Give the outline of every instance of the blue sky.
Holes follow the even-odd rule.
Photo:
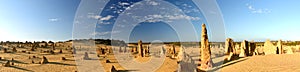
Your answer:
[[[129,42],[135,42],[140,39],[146,42],[150,42],[156,40],[160,40],[165,42],[174,41],[198,41],[201,39],[196,39],[199,37],[201,24],[205,23],[205,19],[202,15],[200,11],[191,1],[179,0],[175,1],[171,0],[167,0],[163,2],[155,1],[142,1],[138,0],[132,1],[127,1],[114,1],[108,2],[106,6],[102,12],[99,16],[99,21],[96,28],[96,38],[115,38],[127,41],[125,36],[128,36],[121,31],[128,31],[127,28],[133,24],[138,23],[136,27],[132,31],[129,36]],[[194,29],[189,31],[183,32],[179,35],[190,35],[188,36],[182,36],[182,38],[177,38],[179,37],[176,32],[179,32],[179,28],[176,28],[179,24],[184,26],[180,26],[181,30]],[[120,21],[124,20],[127,22],[123,22],[117,23],[118,19]],[[138,20],[136,21],[131,21],[131,18]],[[117,30],[112,30],[114,26]],[[162,23],[166,21],[170,21],[171,22]],[[175,12],[181,10],[183,12]],[[143,20],[147,20],[144,23]],[[110,34],[115,34],[113,36]],[[170,24],[171,26],[166,25]],[[192,34],[193,32],[194,30],[194,34]],[[97,17],[98,15],[94,16]],[[156,25],[149,25],[154,24]],[[165,29],[166,31],[162,30]]]
[[[217,0],[220,9],[224,20],[226,37],[232,38],[236,41],[247,40],[263,41],[266,39],[276,40],[280,39],[287,40],[300,40],[300,33],[297,31],[300,31],[300,20],[298,20],[300,16],[299,0],[275,0],[277,1],[269,0]],[[72,39],[72,34],[73,22],[77,8],[80,3],[80,0],[0,0],[0,41],[16,41],[51,40],[55,41]],[[198,39],[188,36],[196,36],[191,32],[185,32],[181,34],[185,35],[182,41],[200,41],[199,37],[202,23],[206,23],[206,20],[195,4],[187,0],[165,0],[169,3],[149,3],[153,5],[161,5],[166,8],[169,4],[174,6],[169,6],[169,9],[175,9],[171,7],[177,8],[183,11],[178,13],[180,15],[173,16],[168,14],[154,15],[155,12],[159,14],[163,12],[171,13],[177,13],[171,10],[161,11],[146,11],[137,12],[133,10],[127,10],[128,6],[134,8],[133,4],[141,1],[139,0],[130,1],[122,0],[119,2],[115,2],[118,0],[113,0],[107,4],[102,13],[90,17],[102,20],[96,25],[95,38],[110,38],[112,34],[121,34],[121,30],[112,32],[114,25],[125,26],[121,24],[112,24],[117,23],[118,17],[122,18],[122,14],[136,13],[136,15],[151,14],[144,18],[162,17],[167,16],[168,18],[160,20],[152,20],[138,23],[136,27],[133,30],[129,37],[130,41],[134,41],[141,39],[149,42],[154,40],[171,41],[176,41],[180,39],[176,36],[176,32],[172,27],[168,26],[168,22],[161,22],[171,19],[182,19],[184,24],[188,24],[193,25],[193,27],[185,26],[182,30],[195,28],[194,29]],[[149,6],[141,6],[136,5],[140,10],[152,8]],[[225,41],[223,40],[209,39],[212,41]],[[155,6],[151,7],[155,9]],[[175,22],[179,24],[181,22]]]
[[[72,25],[76,10],[80,2],[79,0],[0,0],[0,36],[1,34],[0,39],[2,41],[24,41],[43,40],[47,40],[45,41],[52,40],[66,40],[71,39],[72,35]]]
[[[300,33],[296,31],[300,31],[299,25],[300,27],[300,21],[298,20],[300,16],[299,11],[300,13],[299,1],[297,0],[243,0],[231,0],[227,1],[223,0],[219,0],[218,3],[223,14],[225,24],[226,34],[227,36],[237,40],[244,40],[242,39],[250,40],[263,41],[266,39],[276,40],[280,39],[287,40],[300,40]]]

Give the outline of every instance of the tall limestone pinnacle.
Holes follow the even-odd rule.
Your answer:
[[[140,57],[144,57],[143,48],[142,44],[142,40],[139,40],[138,43],[138,53]]]
[[[277,49],[269,39],[268,38],[264,44],[264,46],[263,51],[265,55],[272,54],[276,54]]]
[[[211,52],[209,45],[209,42],[207,32],[206,25],[204,24],[202,24],[202,28],[201,39],[201,64],[200,69],[203,70],[207,70],[211,68],[212,68]]]
[[[282,41],[283,40],[278,40],[277,47],[278,51],[277,49],[278,53],[276,54],[283,54]]]

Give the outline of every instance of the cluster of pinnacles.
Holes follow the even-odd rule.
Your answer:
[[[235,45],[234,41],[232,40],[234,39],[228,38],[227,37],[225,44],[225,53],[227,56],[225,60],[226,61],[227,61],[235,60],[241,57],[253,56],[254,55],[260,55],[277,54],[283,54],[282,42],[280,39],[277,43],[277,46],[274,46],[272,42],[270,40],[266,40],[266,42],[265,42],[263,47],[258,49],[255,48],[257,48],[255,42],[249,42],[245,40],[242,41],[240,47],[239,45]]]

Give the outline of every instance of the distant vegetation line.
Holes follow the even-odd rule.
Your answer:
[[[133,44],[137,44],[137,42],[132,42],[126,43],[126,42],[122,40],[106,39],[93,39],[89,38],[91,39],[76,39],[64,41],[59,41],[55,43],[72,42],[81,42],[92,41],[96,43],[94,44],[99,44],[110,45],[114,44],[115,45],[120,45]],[[200,45],[201,42],[193,41],[187,41],[181,42],[178,41],[174,42],[162,42],[165,44],[171,44],[179,46],[183,44],[186,45]],[[1,41],[0,44],[7,43],[15,44],[22,43],[54,43],[53,41],[32,41],[34,42],[30,41],[21,42],[17,41]],[[300,43],[300,41],[287,41],[282,43],[284,44],[282,45],[299,45]],[[225,42],[209,42],[212,44],[218,44],[223,43]],[[265,42],[254,42],[258,44],[262,44]],[[150,44],[152,42],[142,42],[146,44]],[[234,42],[238,44],[242,42]],[[270,41],[274,43],[274,42],[278,42],[276,41]]]

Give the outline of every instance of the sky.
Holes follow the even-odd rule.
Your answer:
[[[300,30],[299,25],[300,27],[300,21],[298,20],[300,16],[299,11],[300,13],[299,1],[297,0],[243,0],[231,0],[227,1],[223,0],[219,0],[218,3],[221,10],[223,14],[225,25],[226,32],[226,36],[237,40],[241,40],[245,39],[247,40],[264,41],[265,39],[278,40],[280,39],[285,40],[300,40],[300,33],[296,31]]]
[[[47,41],[52,40],[54,41],[65,40],[71,39],[72,35],[72,29],[73,21],[75,14],[77,8],[80,2],[79,0],[0,0],[0,41],[32,41],[36,40],[39,41],[43,40]]]
[[[152,41],[159,40],[164,42],[181,41],[199,41],[200,28],[202,23],[205,23],[205,20],[199,9],[197,9],[196,5],[190,1],[182,0],[167,0],[163,1],[155,0],[147,0],[143,1],[139,0],[133,1],[112,1],[107,3],[104,9],[101,14],[93,17],[100,17],[96,29],[97,34],[95,34],[97,38],[110,38],[122,40],[126,42],[137,42],[138,40],[142,40],[146,42],[150,42]],[[133,27],[133,30],[128,28]],[[130,31],[127,36],[127,31]],[[155,25],[149,25],[153,23]],[[129,37],[129,41],[125,40],[128,39]]]
[[[112,0],[106,4],[101,13],[88,15],[89,18],[100,20],[96,23],[95,31],[96,32],[90,35],[95,35],[95,38],[105,38],[122,39],[126,38],[130,41],[134,42],[140,39],[149,42],[156,40],[166,41],[164,42],[173,41],[200,41],[201,25],[202,23],[206,23],[208,28],[210,41],[224,41],[225,39],[214,38],[219,35],[211,36],[213,29],[207,22],[200,9],[194,3],[189,0],[166,0],[162,1],[158,0],[147,0],[143,1],[139,0]],[[299,0],[275,0],[277,1],[269,0],[217,0],[217,4],[223,17],[225,30],[219,30],[222,32],[224,31],[226,38],[231,38],[237,41],[247,40],[262,41],[267,39],[276,40],[282,39],[283,40],[300,40],[300,27],[300,20],[298,20],[300,16]],[[43,40],[48,41],[50,40],[55,41],[62,41],[72,39],[74,19],[76,15],[77,8],[78,8],[81,0],[0,0],[0,41],[32,41],[36,40],[39,41]],[[124,34],[128,32],[121,31],[129,31],[129,34]]]

